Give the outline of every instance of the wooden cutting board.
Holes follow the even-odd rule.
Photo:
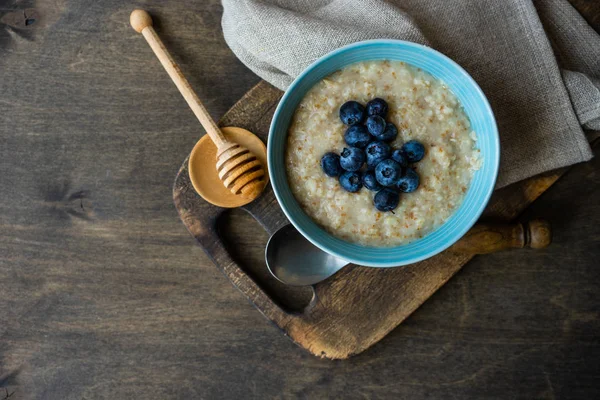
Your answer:
[[[329,279],[313,287],[301,288],[286,287],[273,279],[267,279],[268,272],[236,263],[228,249],[219,232],[218,218],[226,210],[207,203],[195,193],[189,179],[186,158],[176,178],[173,191],[175,205],[184,224],[215,264],[264,316],[270,320],[296,343],[314,355],[334,359],[344,359],[363,351],[381,339],[404,320],[444,284],[471,259],[473,255],[448,250],[430,259],[401,268],[379,269],[350,265]],[[220,121],[220,126],[239,126],[257,134],[266,142],[271,118],[282,92],[265,82],[261,82],[244,96]],[[482,218],[510,222],[556,181],[567,169],[561,169],[520,182],[496,191]],[[243,208],[256,218],[269,234],[289,223],[279,206],[269,185],[261,197]]]

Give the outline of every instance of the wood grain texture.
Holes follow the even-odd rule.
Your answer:
[[[216,119],[259,80],[235,59],[220,34],[221,7],[217,0],[164,2],[33,0],[0,1],[0,400],[6,388],[12,399],[248,399],[339,398],[474,399],[491,398],[591,399],[600,397],[599,256],[599,158],[573,168],[521,216],[525,219],[541,216],[552,221],[556,233],[552,247],[539,251],[511,251],[477,257],[389,335],[367,351],[342,363],[323,360],[300,350],[263,318],[214,266],[184,229],[172,204],[172,178],[202,132],[172,83],[127,21],[130,11],[143,6],[156,15],[155,25],[192,85]],[[217,224],[232,245],[231,254],[264,285],[271,284],[262,260],[267,234],[244,210],[232,210]],[[310,301],[310,294],[300,290],[285,307]],[[279,287],[279,302],[292,298]]]

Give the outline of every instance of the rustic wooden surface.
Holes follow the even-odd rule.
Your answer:
[[[404,323],[367,352],[342,363],[320,360],[298,349],[257,313],[216,269],[185,231],[171,202],[171,179],[200,134],[197,123],[159,64],[151,64],[152,54],[126,22],[132,8],[143,5],[158,14],[165,41],[201,96],[212,100],[207,106],[217,118],[258,81],[227,49],[219,31],[221,9],[217,1],[142,2],[41,0],[23,1],[0,1],[0,379],[0,399],[5,388],[11,399],[173,398],[473,398],[599,398],[600,321],[598,317],[600,285],[598,225],[600,221],[598,159],[575,167],[529,209],[523,217],[543,216],[551,220],[555,229],[554,245],[543,251],[504,252],[474,259]],[[243,211],[233,211],[223,219],[225,235],[237,241],[242,263],[260,265],[266,234]],[[597,1],[577,0],[590,22],[598,21]]]

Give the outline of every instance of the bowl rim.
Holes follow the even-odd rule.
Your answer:
[[[317,59],[302,71],[291,83],[280,100],[273,115],[269,129],[267,145],[267,157],[270,179],[274,194],[282,210],[290,222],[304,237],[321,250],[336,257],[357,265],[382,268],[399,267],[425,260],[438,254],[450,247],[464,236],[476,223],[485,209],[495,188],[499,171],[500,157],[500,143],[497,123],[493,111],[485,94],[477,83],[464,68],[444,54],[430,47],[409,41],[394,39],[372,39],[352,43],[333,50]],[[341,254],[334,249],[315,240],[302,229],[283,203],[273,175],[275,170],[273,164],[272,157],[273,147],[271,138],[275,135],[275,124],[286,102],[300,82],[318,66],[343,53],[359,47],[379,44],[400,45],[426,52],[432,53],[456,69],[480,96],[482,105],[487,117],[492,121],[491,132],[493,136],[494,147],[492,156],[497,161],[493,167],[493,178],[486,190],[478,207],[471,215],[469,222],[459,231],[443,244],[421,255],[409,257],[401,261],[383,261],[371,262],[367,260]],[[316,223],[312,218],[308,217],[317,228],[332,236]],[[388,249],[405,245],[382,247],[382,249]],[[363,246],[343,239],[336,238],[358,246]],[[378,249],[373,246],[364,246],[370,249]],[[447,221],[435,229],[441,228]]]

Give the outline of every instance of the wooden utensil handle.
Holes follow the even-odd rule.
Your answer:
[[[546,247],[551,243],[552,235],[551,227],[548,221],[541,219],[535,219],[525,223],[507,224],[491,224],[481,223],[474,226],[462,239],[452,246],[451,250],[463,253],[476,254],[485,254],[512,248],[522,248],[527,247],[538,249]]]
[[[142,34],[167,72],[194,113],[199,121],[219,149],[227,141],[214,121],[196,94],[176,63],[167,50],[152,26],[152,19],[148,12],[138,9],[131,12],[130,22],[134,30]]]

